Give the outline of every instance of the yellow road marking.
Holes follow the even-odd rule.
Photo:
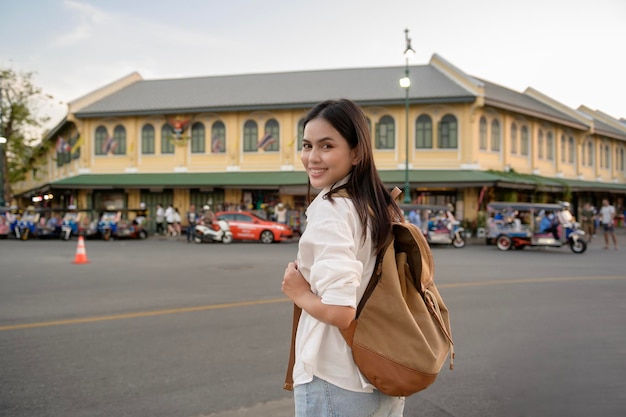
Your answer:
[[[291,301],[287,298],[277,298],[273,299],[260,300],[199,306],[138,312],[122,314],[87,317],[73,319],[0,326],[0,331],[4,331],[46,327],[89,323],[155,316],[233,308],[257,305],[281,303]],[[485,281],[461,283],[439,284],[437,288],[452,288],[482,286],[553,282],[589,281],[604,280],[621,280],[626,279],[626,276],[588,276],[584,277],[551,277]]]
[[[88,317],[73,319],[55,321],[31,323],[4,326],[0,326],[0,331],[14,330],[43,327],[77,324],[126,319],[164,315],[213,310],[258,305],[276,303],[290,301],[286,298],[272,299],[220,304],[180,308],[148,311],[122,314],[99,316]]]
[[[588,281],[603,280],[615,280],[626,279],[626,276],[586,276],[582,277],[555,277],[533,278],[529,278],[505,280],[497,280],[473,282],[445,284],[437,285],[438,288],[448,288],[467,287],[480,286],[499,285],[518,284],[533,283],[556,282]]]

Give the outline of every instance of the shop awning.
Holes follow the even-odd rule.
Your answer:
[[[307,177],[303,171],[274,171],[270,172],[224,172],[202,173],[130,173],[108,174],[84,174],[62,179],[23,193],[25,195],[42,190],[61,189],[111,189],[130,188],[139,189],[188,188],[264,188],[281,190],[286,194],[302,193],[306,192]],[[409,170],[409,182],[412,187],[465,188],[486,186],[500,188],[532,190],[550,192],[562,192],[567,189],[573,192],[586,191],[626,192],[626,183],[610,183],[551,178],[514,172],[466,170]],[[405,181],[405,170],[380,170],[381,179],[389,187],[397,186],[403,188]]]

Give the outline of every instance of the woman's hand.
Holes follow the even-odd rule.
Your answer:
[[[323,304],[320,297],[316,295],[311,291],[310,284],[305,279],[299,271],[295,262],[290,262],[285,271],[281,288],[284,294],[288,296],[294,303],[316,319],[339,328],[344,329],[348,327],[354,318],[356,310],[352,307]]]
[[[284,294],[291,299],[294,303],[299,305],[298,300],[307,293],[311,294],[310,285],[298,270],[296,262],[290,262],[287,266],[284,275],[281,288]]]

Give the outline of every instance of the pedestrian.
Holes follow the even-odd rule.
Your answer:
[[[176,236],[176,232],[174,224],[175,222],[175,212],[173,207],[170,203],[165,211],[165,219],[167,223],[167,232],[168,236]]]
[[[421,219],[419,210],[411,209],[408,216],[408,221],[412,224],[413,224],[418,227],[417,228],[421,229]]]
[[[157,235],[161,234],[165,234],[164,224],[165,220],[165,211],[160,203],[159,202],[156,206],[155,220],[156,226],[156,233]]]
[[[189,210],[186,214],[187,224],[186,235],[187,233],[187,241],[188,243],[192,242],[195,234],[195,227],[198,222],[199,218],[194,204],[190,204]]]
[[[287,223],[287,208],[282,204],[284,203],[278,203],[275,209],[276,221],[280,223],[285,224]]]
[[[174,208],[174,225],[173,223],[175,233],[174,236],[177,236],[182,234],[182,228],[181,224],[182,220],[181,215],[178,208],[176,208],[178,207]]]
[[[590,203],[586,201],[581,212],[582,228],[586,236],[588,244],[592,240],[594,232],[595,214],[593,209]]]
[[[614,231],[614,221],[616,212],[614,206],[610,205],[608,199],[602,199],[602,206],[600,210],[600,215],[602,227],[604,232],[604,236],[605,244],[604,249],[609,249],[609,236],[611,236],[614,246],[615,250],[618,250],[617,240]]]
[[[303,310],[296,333],[294,379],[295,416],[343,416],[403,416],[404,398],[387,396],[373,387],[361,373],[354,362],[351,351],[338,329],[345,329],[355,317],[356,308],[373,272],[377,257],[391,231],[391,220],[403,218],[403,214],[383,185],[374,163],[371,139],[366,117],[360,108],[350,100],[320,102],[304,119],[304,135],[301,160],[308,175],[310,196],[311,187],[321,190],[306,211],[307,227],[300,239],[297,260],[288,264],[283,277],[282,291]],[[336,190],[345,190],[350,198],[332,196]]]

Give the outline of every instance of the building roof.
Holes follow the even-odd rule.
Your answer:
[[[399,79],[404,76],[404,67],[380,67],[255,74],[152,80],[139,80],[77,111],[76,118],[148,114],[167,114],[186,112],[208,112],[212,111],[293,108],[308,108],[321,101],[331,98],[349,98],[363,105],[379,105],[404,103],[405,92],[399,85]],[[409,91],[411,102],[471,102],[475,100],[475,96],[431,65],[410,66],[411,87]]]
[[[527,94],[521,93],[488,81],[480,79],[484,84],[485,92],[485,104],[501,108],[543,119],[552,120],[565,125],[578,129],[587,130],[589,127],[578,119],[558,110],[554,107],[546,104],[538,100]]]

